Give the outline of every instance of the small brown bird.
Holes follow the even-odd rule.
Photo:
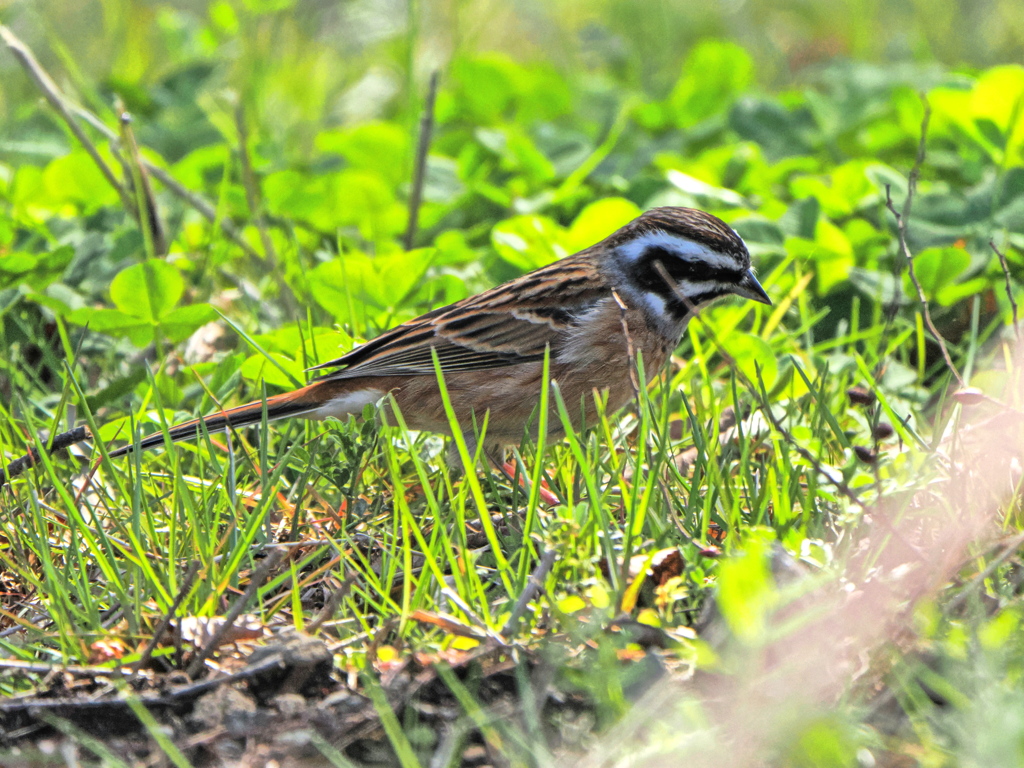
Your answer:
[[[667,207],[650,210],[600,242],[576,254],[477,295],[427,313],[394,328],[337,359],[313,369],[335,368],[302,388],[170,427],[173,441],[197,437],[202,422],[208,431],[236,428],[286,417],[321,419],[359,413],[391,392],[409,428],[451,434],[434,369],[432,350],[436,351],[454,410],[468,438],[489,412],[485,440],[491,458],[500,447],[521,442],[539,400],[545,350],[550,350],[550,378],[556,381],[577,428],[595,415],[594,391],[607,393],[607,412],[619,409],[635,395],[630,353],[641,352],[648,381],[665,363],[697,308],[728,293],[771,305],[771,301],[751,272],[749,251],[737,233],[718,218],[696,209]],[[162,432],[115,451],[114,456],[164,444]],[[549,435],[557,438],[564,432],[552,397]]]
[[[201,421],[209,432],[240,427],[286,417],[321,419],[357,414],[391,392],[409,428],[451,434],[436,378],[431,350],[435,350],[454,411],[467,433],[487,415],[486,446],[519,444],[539,402],[545,350],[550,348],[550,377],[557,383],[576,428],[595,416],[594,392],[606,392],[608,414],[622,407],[635,395],[630,352],[641,352],[648,381],[665,365],[697,307],[728,294],[772,304],[751,270],[751,256],[737,233],[721,219],[693,208],[656,208],[645,213],[592,247],[490,290],[423,314],[314,369],[338,369],[315,379],[308,386],[170,427],[171,440],[197,437]],[[156,433],[112,453],[113,457],[165,443],[163,433]],[[552,397],[549,435],[557,437],[564,433]]]
[[[173,441],[195,438],[200,432],[242,427],[290,416],[319,419],[357,414],[392,394],[410,428],[451,434],[432,360],[436,352],[456,416],[470,443],[477,443],[472,427],[487,422],[485,453],[500,462],[500,449],[522,441],[539,400],[545,353],[549,354],[551,380],[556,381],[575,427],[586,425],[595,415],[595,393],[604,393],[609,414],[625,405],[637,392],[633,355],[641,354],[648,382],[665,363],[697,309],[716,298],[732,294],[770,305],[771,301],[750,270],[750,254],[739,235],[718,218],[696,209],[667,207],[650,210],[590,248],[477,295],[434,310],[394,328],[341,357],[315,368],[337,368],[302,388],[175,425],[168,432]],[[35,450],[0,470],[0,486],[38,461]],[[87,428],[81,427],[55,437],[48,450],[54,451],[91,438]],[[164,433],[157,433],[110,453],[115,456],[164,444]],[[548,436],[559,437],[564,431],[552,397]]]

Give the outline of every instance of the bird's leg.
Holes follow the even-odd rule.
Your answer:
[[[493,453],[488,453],[488,457],[494,466],[505,475],[509,482],[515,484],[517,475],[519,485],[529,493],[530,489],[530,480],[526,473],[521,471],[517,472],[520,468],[516,462],[504,462],[505,451],[503,446],[496,446],[497,451]],[[556,505],[561,502],[556,495],[548,488],[546,482],[541,480],[539,491],[540,500],[549,505]]]

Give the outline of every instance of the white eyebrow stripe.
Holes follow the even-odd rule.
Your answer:
[[[726,254],[714,250],[690,240],[678,237],[656,229],[618,247],[618,251],[628,264],[636,263],[650,247],[660,247],[680,257],[697,257],[705,264],[715,268],[734,269],[738,267],[736,259]]]

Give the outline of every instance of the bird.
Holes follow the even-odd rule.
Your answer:
[[[771,306],[771,300],[755,277],[748,248],[738,233],[715,215],[693,208],[663,207],[650,209],[594,245],[483,292],[431,311],[394,327],[344,355],[309,369],[319,374],[303,387],[171,426],[167,433],[173,442],[200,435],[290,417],[320,420],[361,414],[367,405],[378,404],[388,409],[392,397],[409,429],[452,435],[434,364],[436,356],[457,421],[471,447],[478,445],[474,429],[486,421],[485,452],[490,458],[523,441],[536,417],[547,356],[550,381],[556,382],[574,429],[582,429],[595,418],[599,394],[609,414],[625,406],[638,393],[636,354],[641,355],[647,384],[659,372],[678,345],[688,322],[703,306],[720,297],[733,295]],[[159,431],[110,453],[114,456],[164,445],[165,435]],[[552,397],[547,437],[557,439],[565,434]]]
[[[644,387],[666,363],[689,322],[701,308],[718,298],[733,295],[771,306],[771,300],[755,277],[748,248],[738,233],[716,216],[692,207],[654,207],[590,247],[493,288],[402,323],[336,359],[309,369],[322,372],[306,386],[171,426],[166,434],[174,443],[208,433],[292,417],[320,420],[361,414],[368,405],[382,405],[386,413],[393,399],[410,429],[452,435],[434,363],[439,365],[457,422],[472,452],[477,444],[476,426],[486,424],[484,453],[497,465],[505,447],[522,443],[535,419],[547,360],[550,381],[557,384],[574,430],[593,422],[600,395],[606,413],[616,412],[639,392],[637,356],[643,359]],[[113,457],[164,445],[165,433],[156,432],[109,453]],[[90,438],[88,429],[82,427],[54,438],[50,452]],[[35,451],[0,470],[0,485],[36,462]],[[562,438],[565,429],[551,397],[547,438]]]

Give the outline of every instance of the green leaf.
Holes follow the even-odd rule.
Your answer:
[[[452,64],[452,78],[457,90],[457,108],[475,123],[488,124],[496,122],[510,106],[516,93],[520,89],[523,78],[521,68],[506,56],[498,54],[485,54],[473,58],[461,57]]]
[[[525,272],[553,262],[567,254],[567,248],[561,243],[566,239],[564,230],[551,219],[541,216],[518,216],[499,223],[492,229],[491,238],[494,248],[503,259]]]
[[[210,304],[200,303],[174,309],[162,317],[159,324],[162,331],[171,342],[177,343],[186,339],[199,328],[207,323],[216,320],[219,316],[216,310]]]
[[[401,232],[406,225],[407,213],[405,206],[398,203],[392,190],[382,175],[374,171],[358,170],[347,170],[337,175],[334,179],[326,202],[332,214],[329,218],[314,218],[312,222],[322,229],[330,230],[338,226],[357,226],[361,235],[369,240],[380,240]]]
[[[20,276],[32,271],[38,263],[39,257],[35,255],[27,253],[10,253],[12,254],[0,255],[0,273]]]
[[[536,146],[531,138],[522,130],[514,126],[507,126],[499,128],[481,128],[473,133],[479,143],[501,158],[501,168],[506,171],[520,174],[534,182],[548,181],[555,177],[554,165]]]
[[[74,311],[67,316],[68,321],[77,325],[87,326],[92,331],[103,333],[113,336],[127,338],[135,345],[139,347],[146,346],[154,340],[156,325],[150,322],[114,309],[85,307]]]
[[[225,166],[231,163],[231,149],[226,144],[212,144],[195,148],[173,165],[173,174],[176,179],[185,186],[191,188],[200,188],[205,184],[205,179],[209,174],[222,173]]]
[[[310,274],[310,284],[314,299],[340,320],[348,320],[351,304],[356,303],[368,303],[377,308],[391,313],[406,308],[406,304],[430,267],[434,249],[418,249],[408,252],[399,251],[389,255],[373,257],[353,252],[316,267]]]
[[[300,362],[286,355],[279,353],[269,353],[277,365],[262,354],[257,353],[247,358],[240,368],[241,375],[246,379],[253,382],[265,381],[269,385],[286,389],[294,388],[293,380],[289,378],[287,374],[280,369],[278,365],[301,382],[304,377],[304,367]]]
[[[590,204],[583,209],[570,226],[564,245],[567,252],[576,252],[596,243],[631,221],[642,213],[641,209],[633,202],[621,197],[608,197]]]
[[[472,56],[459,56],[451,66],[450,89],[442,89],[438,97],[437,118],[440,123],[456,120],[463,120],[472,125],[495,125],[514,113],[518,123],[526,125],[538,120],[549,120],[567,112],[573,101],[573,96],[566,78],[552,66],[544,64],[534,64],[528,67],[514,61],[505,54],[483,53]]]
[[[669,182],[678,190],[694,201],[688,205],[705,208],[734,208],[744,206],[746,202],[742,196],[731,190],[716,186],[694,176],[675,169],[669,169],[666,175]]]
[[[922,288],[929,299],[935,299],[939,290],[956,282],[957,278],[970,266],[971,258],[965,249],[953,247],[929,248],[922,251],[914,257],[913,262],[915,273]],[[911,295],[916,294],[908,273],[904,277],[904,290]]]
[[[771,389],[778,378],[779,368],[777,357],[769,344],[764,340],[757,336],[750,334],[735,332],[726,337],[723,345],[728,353],[732,356],[741,372],[751,381],[757,383],[759,375],[763,382],[766,389]]]
[[[118,196],[89,155],[83,150],[75,150],[69,154],[51,161],[43,171],[42,180],[51,202],[55,204],[73,204],[87,211],[94,211],[103,206],[118,203]],[[112,167],[117,167],[117,162],[105,148],[101,153]],[[34,202],[45,204],[46,201],[38,199]]]
[[[814,196],[818,201],[824,214],[834,219],[848,216],[866,205],[876,202],[882,193],[866,172],[873,162],[866,160],[855,160],[836,167],[829,174],[821,176],[800,175],[794,178],[790,186],[794,198],[798,199]]]
[[[579,595],[569,595],[557,601],[557,606],[560,611],[565,614],[572,614],[580,611],[586,609],[587,604]]]
[[[795,256],[810,261],[814,267],[818,292],[823,295],[829,292],[832,288],[848,279],[851,270],[855,265],[855,259],[850,241],[844,232],[826,219],[819,219],[815,228],[815,240],[803,238],[787,238],[785,245],[786,251]]]
[[[992,68],[983,73],[979,78],[971,94],[970,107],[975,122],[986,121],[992,124],[1004,138],[1016,128],[1024,129],[1024,117],[1021,102],[1024,97],[1024,68],[1019,65],[1006,65]]]
[[[752,527],[748,532],[742,551],[720,563],[717,580],[719,606],[726,623],[738,638],[751,642],[761,638],[765,631],[769,614],[778,601],[777,591],[770,569],[771,550],[774,539],[774,531]]]
[[[345,158],[351,168],[373,171],[382,175],[393,188],[408,180],[409,173],[409,141],[407,133],[395,123],[373,121],[350,128],[320,132],[316,137],[315,146],[321,152],[337,154]]]
[[[998,226],[1004,227],[1012,231],[1024,232],[1024,167],[1016,167],[1008,170],[1002,177],[999,182],[994,204],[998,209],[993,219]]]
[[[294,170],[285,170],[269,174],[263,182],[264,203],[269,212],[282,217],[311,221],[331,216],[331,207],[333,203],[330,197],[328,177],[314,176]]]
[[[739,99],[730,111],[729,124],[741,137],[756,142],[763,147],[766,156],[771,159],[780,159],[796,155],[809,154],[811,149],[811,139],[814,135],[808,116],[789,110],[777,102],[747,96]]]
[[[935,295],[936,301],[943,306],[951,306],[971,296],[984,292],[991,284],[988,278],[981,276],[969,280],[940,288]]]
[[[0,255],[0,289],[22,284],[41,292],[53,282],[60,278],[74,257],[74,249],[68,245],[58,247],[48,253],[36,254],[17,252]]]
[[[792,753],[785,759],[785,764],[800,766],[819,766],[850,767],[858,765],[858,745],[856,737],[849,725],[837,717],[833,719],[821,718],[812,720],[801,724],[802,730],[790,749]]]
[[[339,258],[320,264],[309,273],[309,283],[314,299],[339,322],[351,321],[350,312],[355,301],[355,297],[362,287],[358,282],[362,271],[356,275],[358,262],[352,258],[352,254],[347,254],[343,257],[349,262],[344,269]],[[352,268],[351,275],[348,267]]]
[[[691,126],[713,115],[724,112],[735,96],[744,90],[752,80],[753,66],[752,59],[743,47],[731,42],[715,40],[706,40],[699,43],[689,54],[683,66],[682,73],[668,100],[678,125],[682,127]]]
[[[111,299],[117,308],[123,313],[155,324],[176,305],[184,293],[185,283],[177,268],[159,259],[151,259],[139,264],[131,266],[118,273],[111,284],[110,291]]]

